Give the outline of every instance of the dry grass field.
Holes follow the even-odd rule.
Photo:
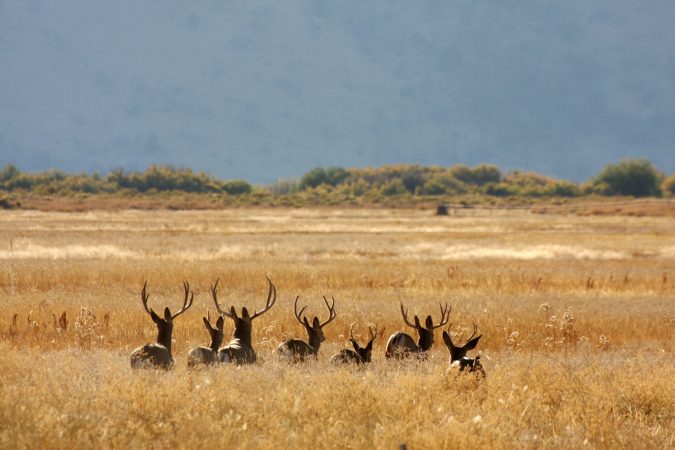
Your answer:
[[[0,212],[0,448],[312,448],[395,449],[405,442],[408,448],[673,448],[675,440],[673,330],[675,323],[675,222],[672,217],[543,216],[520,212],[461,217],[435,217],[426,210],[241,209],[224,211]],[[187,371],[185,352],[209,339],[200,318],[214,309],[209,287],[220,276],[220,303],[261,309],[267,296],[266,274],[278,288],[277,305],[254,322],[253,341],[259,361],[251,366],[226,365]],[[476,322],[483,337],[471,355],[479,354],[487,375],[484,380],[449,369],[449,354],[439,330],[427,361],[386,362],[383,351],[389,334],[405,328],[398,306],[402,301],[412,314],[439,316],[439,302],[451,304],[452,334],[462,341]],[[174,369],[131,371],[128,355],[135,347],[155,340],[156,328],[142,307],[140,290],[147,279],[151,307],[160,312],[166,305],[176,310],[182,302],[182,280],[189,280],[195,291],[194,307],[176,319],[173,337]],[[322,295],[336,297],[337,319],[325,328],[326,338],[317,360],[299,366],[278,361],[273,350],[289,337],[306,337],[293,316],[293,301],[298,294],[311,313],[326,318]],[[346,345],[351,323],[365,342],[369,323],[379,327],[371,365],[365,368],[333,367],[328,358]],[[226,342],[232,331],[232,320],[225,321]]]

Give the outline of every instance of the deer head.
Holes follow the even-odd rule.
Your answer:
[[[449,333],[446,331],[443,332],[443,339],[445,344],[448,348],[450,352],[451,358],[451,363],[461,359],[465,357],[467,352],[475,348],[478,342],[482,335],[475,337],[477,331],[477,327],[474,323],[473,333],[462,346],[456,346],[453,342]],[[449,328],[453,325],[451,323],[448,328]]]
[[[203,321],[206,329],[211,337],[211,343],[209,347],[213,350],[217,352],[222,343],[224,339],[224,320],[222,316],[217,319],[215,328],[210,324],[210,313],[207,309],[207,317],[203,317]]]
[[[362,362],[367,363],[371,361],[373,343],[376,338],[377,334],[377,329],[373,326],[369,326],[370,339],[364,348],[360,346],[356,340],[353,335],[353,330],[354,324],[352,324],[350,328],[350,342],[351,342],[355,352],[358,354]]]
[[[329,303],[324,295],[323,298],[329,313],[328,319],[321,323],[317,316],[313,317],[311,325],[306,316],[302,317],[302,314],[307,307],[307,305],[303,306],[298,313],[297,305],[300,296],[297,296],[294,305],[294,314],[297,321],[304,326],[308,336],[308,344],[314,349],[318,351],[319,346],[325,339],[323,331],[323,327],[335,319],[336,315],[334,307],[335,299],[331,297],[333,303]]]
[[[422,352],[430,349],[434,340],[434,335],[433,330],[446,324],[449,319],[450,309],[446,303],[445,307],[439,304],[441,315],[441,319],[438,324],[434,325],[431,315],[427,316],[424,326],[422,326],[417,315],[414,316],[414,324],[410,322],[407,316],[407,310],[401,302],[400,307],[404,322],[409,326],[416,329],[419,337],[418,344],[417,344]]]
[[[158,330],[157,342],[171,351],[171,341],[173,326],[173,320],[192,306],[194,297],[194,293],[190,291],[190,287],[187,281],[183,281],[184,293],[184,300],[181,310],[174,314],[172,314],[168,306],[164,308],[163,318],[156,314],[153,309],[148,308],[148,303],[149,295],[146,290],[147,286],[147,281],[145,281],[141,294],[142,302],[145,310],[150,316],[153,321],[156,325]]]
[[[233,320],[234,324],[233,338],[238,339],[250,346],[252,339],[252,321],[266,312],[273,306],[276,300],[276,288],[268,277],[267,279],[269,286],[268,295],[265,307],[260,311],[255,311],[251,316],[246,307],[242,307],[241,315],[238,315],[234,306],[231,306],[229,312],[225,310],[221,309],[217,296],[219,278],[211,287],[212,297],[217,310],[222,316],[227,317]]]

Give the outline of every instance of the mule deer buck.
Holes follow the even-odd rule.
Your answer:
[[[335,300],[331,296],[332,302],[330,305],[325,296],[323,298],[329,313],[328,319],[321,324],[318,317],[314,316],[311,326],[306,316],[301,317],[307,305],[303,306],[298,313],[297,306],[299,296],[297,296],[294,305],[294,314],[297,321],[304,326],[308,336],[308,341],[306,342],[300,339],[290,339],[280,344],[277,350],[278,355],[297,361],[303,361],[309,355],[316,357],[321,344],[325,339],[323,328],[325,326],[335,319],[336,315],[334,307]]]
[[[371,362],[372,349],[373,343],[377,335],[377,330],[373,327],[369,327],[370,339],[365,347],[361,347],[355,339],[353,333],[354,323],[350,327],[350,341],[354,349],[355,350],[348,349],[344,349],[332,356],[330,361],[336,364],[346,364],[355,363],[359,365]]]
[[[150,316],[158,328],[157,342],[144,345],[134,350],[130,356],[131,367],[136,368],[151,367],[169,369],[173,364],[173,359],[171,351],[172,345],[173,320],[190,308],[193,302],[194,296],[187,281],[183,281],[184,293],[184,298],[183,305],[180,311],[172,315],[169,308],[165,307],[163,320],[151,309],[149,309],[147,303],[150,295],[146,292],[147,280],[144,284],[141,294],[142,302],[145,310]]]
[[[455,346],[451,338],[450,334],[446,331],[443,332],[443,339],[450,352],[452,366],[458,365],[460,371],[464,371],[466,368],[470,372],[479,372],[485,377],[485,373],[480,362],[480,357],[479,355],[474,358],[470,358],[465,355],[470,350],[474,349],[482,335],[475,337],[477,330],[477,326],[474,324],[473,334],[468,338],[464,345],[460,346]],[[448,328],[449,329],[452,325],[451,323]]]
[[[206,329],[211,337],[211,342],[209,346],[199,346],[194,348],[189,351],[187,357],[188,357],[187,364],[188,368],[192,368],[201,364],[208,365],[215,364],[218,360],[218,350],[224,339],[224,320],[222,316],[217,319],[215,328],[210,324],[210,312],[207,310],[207,317],[203,317],[203,321]]]
[[[218,358],[219,362],[234,362],[237,364],[251,364],[256,362],[256,354],[252,345],[252,321],[266,312],[273,306],[276,300],[276,288],[268,277],[267,279],[269,286],[268,294],[265,307],[260,311],[254,311],[254,315],[250,315],[246,307],[242,307],[241,317],[237,313],[234,306],[231,307],[229,312],[221,309],[217,297],[217,293],[219,278],[211,288],[212,296],[217,310],[220,314],[233,320],[234,324],[234,329],[232,338],[229,343],[218,351]]]
[[[401,302],[400,308],[404,321],[407,325],[416,329],[419,337],[418,341],[416,344],[413,337],[406,333],[401,331],[396,332],[389,338],[386,348],[385,357],[400,359],[416,354],[421,357],[425,357],[426,353],[432,346],[434,339],[434,334],[433,330],[445,325],[449,319],[450,309],[446,303],[445,308],[439,304],[441,312],[441,318],[440,323],[434,325],[431,315],[428,315],[425,322],[425,326],[422,326],[417,315],[414,316],[414,324],[410,322],[407,316],[407,311]]]

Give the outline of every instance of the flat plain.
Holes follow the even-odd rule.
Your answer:
[[[409,448],[672,448],[675,440],[673,330],[675,323],[675,220],[671,217],[541,215],[519,210],[436,218],[430,210],[245,208],[216,211],[0,212],[0,448],[392,448],[405,444]],[[277,302],[269,312],[254,321],[253,340],[259,362],[250,366],[225,365],[187,370],[186,351],[209,340],[201,319],[208,311],[216,315],[209,287],[220,278],[220,304],[262,308],[266,299],[268,275],[279,290]],[[176,320],[173,336],[174,369],[132,371],[128,356],[135,347],[155,340],[156,330],[141,303],[140,290],[147,279],[150,308],[176,310],[182,302],[182,282],[187,279],[196,293],[193,307]],[[437,330],[434,344],[426,361],[386,361],[383,353],[388,336],[399,329],[415,334],[402,322],[400,303],[414,316],[440,318],[439,303],[451,305],[450,326]],[[295,366],[278,360],[274,350],[284,339],[306,336],[293,315],[293,301],[298,296],[310,315],[327,316],[322,296],[335,297],[337,319],[325,328],[326,339],[316,360]],[[480,354],[487,375],[484,380],[449,367],[449,353],[440,336],[448,328],[457,342],[467,338],[476,323],[482,338],[471,356]],[[328,358],[346,346],[352,323],[357,337],[365,342],[370,324],[378,328],[371,365],[361,368],[331,365]],[[232,331],[232,322],[225,320],[226,342]]]

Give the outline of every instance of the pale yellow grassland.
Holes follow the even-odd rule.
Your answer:
[[[425,210],[240,209],[221,211],[131,211],[74,213],[0,211],[0,448],[202,448],[210,445],[229,448],[395,448],[403,442],[410,448],[672,448],[675,437],[673,333],[675,314],[675,220],[667,217],[607,217],[543,216],[517,212],[438,218]],[[219,276],[221,304],[262,308],[267,293],[266,274],[278,288],[277,305],[254,322],[253,339],[260,361],[252,367],[223,366],[188,372],[184,353],[208,339],[200,318],[214,309],[209,287]],[[478,346],[487,375],[481,382],[448,369],[448,354],[438,328],[428,362],[387,362],[383,355],[387,337],[396,330],[414,331],[404,326],[398,306],[402,301],[413,315],[440,317],[439,302],[451,304],[452,332],[462,342],[476,322],[483,336]],[[182,302],[182,280],[189,280],[196,294],[193,308],[175,320],[173,351],[176,366],[170,371],[131,371],[128,354],[139,345],[154,341],[156,329],[140,303],[140,290],[146,279],[153,309],[178,308]],[[294,367],[278,361],[273,351],[283,339],[306,336],[293,317],[292,307],[296,294],[311,313],[326,318],[322,295],[336,298],[337,319],[328,326],[318,361]],[[370,322],[379,328],[371,366],[361,370],[331,367],[328,357],[346,345],[351,322],[364,342]],[[226,341],[232,332],[231,321],[225,320]],[[66,329],[57,318],[66,311]]]

